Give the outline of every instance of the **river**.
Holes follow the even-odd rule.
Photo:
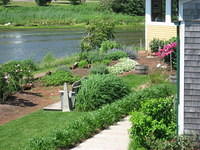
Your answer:
[[[79,29],[75,30],[57,29],[25,29],[27,30],[5,31],[0,31],[0,63],[4,63],[8,61],[15,60],[33,59],[35,61],[40,61],[46,54],[50,52],[57,58],[67,56],[80,52],[80,43],[81,39],[84,35],[84,31]],[[115,36],[117,41],[123,44],[138,47],[140,46],[142,40],[142,45],[144,45],[144,31],[121,30],[121,31],[116,32]]]

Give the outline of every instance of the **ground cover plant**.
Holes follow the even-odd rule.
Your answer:
[[[125,72],[127,72],[134,69],[134,68],[138,63],[134,60],[127,58],[121,58],[123,59],[119,59],[119,62],[113,66],[109,66],[108,69],[109,72],[113,74],[119,74]]]
[[[93,65],[91,69],[90,68],[90,73],[93,74],[108,74],[109,72],[107,68],[107,65],[106,65],[102,63],[103,64],[97,64]]]
[[[142,103],[146,98],[147,100],[149,95],[152,98],[166,97],[171,95],[172,87],[173,86],[163,85],[156,85],[158,86],[151,87],[147,89],[131,94],[111,104],[106,105],[99,109],[95,111],[87,113],[84,117],[82,117],[79,119],[72,122],[63,129],[60,129],[56,130],[48,136],[42,136],[33,138],[28,145],[27,149],[34,150],[44,150],[48,149],[65,148],[70,148],[84,139],[88,138],[100,129],[103,129],[107,127],[126,115],[131,111],[133,110],[137,110],[138,102]],[[158,93],[162,93],[161,95]],[[161,91],[166,91],[164,92]]]
[[[76,97],[75,109],[79,111],[88,111],[95,110],[106,104],[107,104],[111,103],[123,97],[129,93],[130,91],[129,89],[123,81],[123,80],[118,77],[111,75],[91,75],[87,80],[83,80],[81,84],[81,87]]]
[[[12,6],[10,7],[1,7],[0,5],[0,24],[5,24],[9,22],[13,25],[22,26],[26,25],[30,26],[45,25],[67,25],[82,24],[86,24],[95,18],[98,19],[104,19],[113,20],[115,24],[128,24],[143,23],[144,21],[144,17],[131,16],[113,13],[112,12],[108,13],[107,11],[103,10],[97,10],[98,4],[96,3],[86,3],[81,5],[77,5],[57,4],[52,4],[49,6],[43,7],[39,7],[35,5],[37,4],[30,2],[13,2],[8,6]]]
[[[71,84],[76,81],[80,79],[79,77],[73,75],[71,72],[63,70],[59,70],[55,72],[54,72],[49,75],[44,76],[42,79],[41,79],[45,86],[51,86],[64,85],[62,84],[67,83]]]

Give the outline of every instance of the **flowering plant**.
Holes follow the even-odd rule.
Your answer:
[[[165,60],[164,61],[164,62],[170,64],[173,69],[176,69],[176,51],[177,43],[175,42],[171,42],[173,43],[170,43],[166,45],[157,52],[156,55]]]

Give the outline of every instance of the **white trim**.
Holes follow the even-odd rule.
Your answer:
[[[155,25],[164,26],[177,26],[173,23],[161,22],[151,22],[147,24],[150,25],[154,25],[157,26]]]
[[[184,55],[185,49],[184,51],[185,37],[185,24],[183,20],[183,4],[189,0],[184,0],[179,2],[179,20],[182,21],[180,27],[180,63],[179,61],[180,65],[180,80],[179,87],[180,89],[179,94],[179,98],[178,115],[178,133],[179,135],[183,135],[184,133],[184,64],[185,66],[184,61]]]
[[[171,5],[171,0],[166,0],[166,11],[165,11],[166,13],[165,20],[166,18],[165,22],[167,23],[171,23],[171,9],[172,5],[171,7],[172,3]]]
[[[151,0],[146,0],[146,1],[145,5],[146,3],[145,7],[145,20],[146,24],[149,24],[151,21]]]

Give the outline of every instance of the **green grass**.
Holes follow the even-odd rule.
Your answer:
[[[63,128],[70,122],[78,118],[83,115],[84,115],[84,113],[76,112],[65,113],[56,111],[44,111],[40,110],[40,111],[35,112],[24,117],[10,122],[4,125],[0,126],[0,150],[16,150],[23,149],[23,148],[27,143],[31,137],[40,136],[44,136],[49,134],[52,133],[53,129],[58,128]]]
[[[135,75],[131,75],[123,76],[122,78],[127,85],[131,88],[134,89],[143,84],[147,83],[149,80],[148,75],[137,75],[133,74]]]
[[[118,14],[109,12],[102,10],[98,10],[98,3],[86,3],[81,5],[59,4],[60,5],[54,4],[49,5],[51,6],[41,7],[35,5],[37,4],[30,2],[11,2],[11,4],[6,7],[4,7],[0,6],[0,24],[4,24],[10,22],[15,26],[33,26],[66,25],[86,24],[90,21],[96,19],[107,19],[112,20],[117,24],[115,25],[126,24],[144,23],[144,17],[135,16],[131,16],[123,14]]]

